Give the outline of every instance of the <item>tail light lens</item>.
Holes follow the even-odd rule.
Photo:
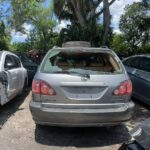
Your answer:
[[[132,93],[132,84],[130,80],[128,80],[123,82],[117,87],[118,88],[114,90],[113,95],[118,96],[127,95],[131,95]]]
[[[35,94],[46,95],[50,95],[51,96],[56,95],[56,93],[54,89],[49,85],[43,81],[39,80],[33,80],[32,85],[32,92]]]

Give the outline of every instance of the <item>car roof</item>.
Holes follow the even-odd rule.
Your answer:
[[[17,57],[19,57],[17,55],[12,52],[4,50],[0,51],[1,54],[4,53],[13,55]]]
[[[142,54],[140,55],[135,55],[141,57],[146,57],[150,58],[150,54]]]
[[[150,54],[141,54],[139,55],[134,55],[126,58],[122,61],[127,60],[131,58],[140,57],[145,57],[150,58]]]

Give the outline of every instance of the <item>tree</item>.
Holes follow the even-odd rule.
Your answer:
[[[45,7],[42,5],[44,1],[45,0],[30,0],[26,1],[22,0],[12,0],[14,1],[9,0],[9,1],[11,4],[11,6],[10,11],[12,15],[8,18],[10,26],[16,30],[17,31],[28,34],[28,38],[27,42],[32,43],[37,43],[35,44],[30,46],[33,47],[38,48],[38,50],[45,51],[52,47],[52,44],[55,40],[51,38],[56,38],[56,34],[54,33],[53,35],[53,28],[55,27],[56,23],[53,18],[53,13],[51,4],[51,2],[49,6]],[[25,23],[28,24],[32,25],[33,29],[32,29],[31,33],[26,33],[23,26]],[[32,41],[30,41],[28,40],[32,40]],[[35,41],[33,41],[33,40],[37,40]],[[34,39],[33,37],[34,35]]]
[[[96,27],[95,27],[97,32],[95,34],[92,29],[91,31],[87,26],[83,27],[80,26],[75,24],[76,25],[68,25],[67,28],[63,28],[60,33],[59,36],[59,46],[63,45],[61,44],[68,41],[87,41],[91,42],[91,45],[94,46],[98,47],[102,46],[102,42],[103,30],[103,26],[101,25],[96,25]],[[109,46],[112,39],[112,29],[110,29],[108,39]]]
[[[103,37],[103,41],[102,44],[104,45],[108,44],[108,38],[110,22],[110,15],[109,6],[113,4],[115,1],[116,0],[111,0],[110,2],[107,0],[55,0],[53,1],[54,5],[54,9],[55,13],[58,17],[60,20],[65,19],[70,20],[73,25],[77,24],[78,26],[82,26],[79,28],[87,28],[91,31],[93,31],[91,35],[89,36],[92,36],[97,33],[97,22],[99,18],[99,17],[102,13],[104,17],[103,27],[104,31]],[[103,8],[100,8],[100,5],[103,1]]]
[[[119,26],[121,31],[124,33],[125,37],[125,39],[128,43],[133,54],[135,54],[138,50],[138,48],[145,45],[149,45],[150,43],[150,28],[149,24],[150,20],[150,17],[147,12],[150,11],[150,7],[148,7],[141,2],[135,2],[131,5],[126,6],[125,10],[125,14],[122,15],[121,18]]]
[[[126,43],[125,36],[123,34],[114,34],[113,37],[113,41],[112,39],[111,45],[112,49],[118,53],[119,54],[127,54],[131,52],[127,50],[129,50],[129,48],[127,41]]]
[[[3,21],[0,21],[0,50],[9,50],[9,46],[10,38],[8,32],[7,33],[5,25]]]
[[[148,8],[150,8],[150,0],[142,0],[142,5]]]
[[[31,50],[32,49],[37,49],[38,51],[47,52],[47,50],[48,50],[53,47],[53,46],[58,44],[58,34],[54,32],[52,32],[46,33],[46,37],[44,39],[43,37],[43,33],[42,33],[37,30],[33,29],[30,33],[26,42],[29,44]]]
[[[28,52],[26,51],[30,50],[30,46],[28,42],[25,42],[21,43],[13,43],[11,47],[13,48],[11,49],[12,51],[23,52]]]
[[[103,26],[104,32],[102,44],[103,46],[108,45],[108,38],[110,25],[111,17],[110,15],[109,4],[108,0],[103,0],[103,9],[104,7],[103,16]]]

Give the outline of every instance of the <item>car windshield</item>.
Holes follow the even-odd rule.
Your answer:
[[[118,73],[122,72],[121,66],[116,61],[111,53],[92,51],[69,51],[70,50],[58,51],[52,50],[45,58],[41,68],[41,72],[48,73],[61,73],[68,74],[74,73],[83,74],[107,74]]]

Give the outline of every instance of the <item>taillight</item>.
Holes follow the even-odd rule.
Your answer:
[[[52,95],[50,96],[56,95],[56,93],[54,89],[49,85],[43,81],[39,80],[33,80],[32,85],[32,91],[34,94],[47,95]]]
[[[40,81],[38,80],[33,80],[32,85],[32,92],[36,94],[40,94]]]
[[[123,82],[117,87],[118,88],[114,90],[113,95],[118,96],[127,95],[131,95],[132,91],[132,84],[130,80],[128,80]]]

